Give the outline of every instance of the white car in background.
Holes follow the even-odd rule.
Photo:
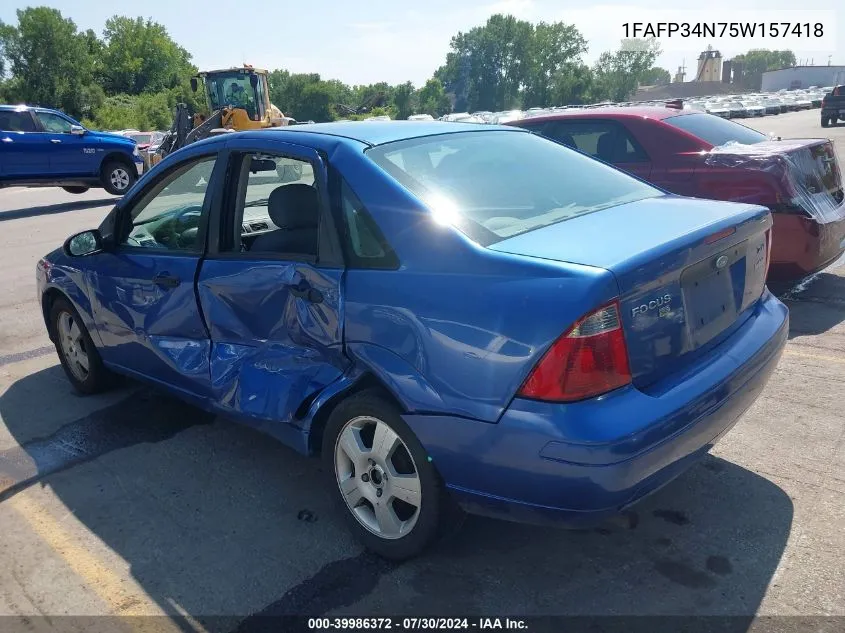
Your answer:
[[[407,121],[433,121],[435,120],[433,116],[428,114],[416,114],[408,117]]]

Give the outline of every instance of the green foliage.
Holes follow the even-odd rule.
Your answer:
[[[640,78],[640,85],[649,85],[653,86],[660,85],[668,85],[671,81],[671,76],[669,71],[656,66],[643,73],[643,74]]]
[[[745,53],[734,57],[732,61],[736,64],[742,64],[742,71],[743,83],[749,88],[757,90],[761,89],[763,72],[796,65],[796,57],[792,51],[786,50],[753,49]]]
[[[607,52],[601,54],[593,69],[593,96],[600,100],[625,101],[633,95],[645,74],[652,68],[656,59],[660,53],[660,47],[656,39],[641,40],[637,39],[623,40],[619,51],[613,53]]]
[[[581,72],[581,57],[587,50],[586,41],[575,27],[562,22],[533,24],[508,16],[498,14],[489,18],[485,25],[453,37],[445,65],[438,69],[435,75],[454,96],[456,111],[499,110],[549,104],[555,94],[567,94],[567,81]]]
[[[105,44],[101,53],[101,69],[105,90],[112,94],[122,93],[137,94],[144,92],[156,92],[177,87],[182,79],[197,72],[190,62],[191,55],[171,39],[164,26],[149,20],[115,16],[107,20],[104,32]]]
[[[424,86],[417,93],[416,99],[418,104],[417,113],[426,113],[436,117],[441,116],[451,111],[451,101],[446,93],[441,80],[435,77],[428,80]]]
[[[0,46],[12,79],[4,84],[5,96],[8,100],[60,108],[75,116],[87,115],[95,105],[91,101],[95,62],[90,50],[87,34],[79,33],[73,21],[62,17],[58,10],[45,7],[37,7],[17,10],[18,26],[3,26],[0,30]]]

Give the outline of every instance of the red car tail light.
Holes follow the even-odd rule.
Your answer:
[[[518,396],[540,400],[566,402],[580,400],[596,396],[629,384],[631,380],[628,353],[623,334],[618,301],[614,301],[581,318],[564,335],[557,339],[533,369],[518,392]]]
[[[736,227],[730,227],[726,229],[710,235],[704,240],[704,244],[711,244],[721,240],[732,235],[736,232]]]

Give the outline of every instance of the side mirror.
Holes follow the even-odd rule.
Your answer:
[[[198,81],[196,77],[192,77],[191,76],[190,81],[191,88],[193,92],[197,92],[198,88]]]
[[[64,253],[71,257],[82,257],[91,255],[104,251],[103,238],[98,229],[92,229],[75,234],[70,237],[64,242],[63,249]]]
[[[79,125],[72,125],[70,129],[70,134],[80,136],[84,135],[86,133],[86,129],[83,126]]]
[[[253,88],[256,88],[258,84],[258,76],[254,74],[250,74],[250,83]]]

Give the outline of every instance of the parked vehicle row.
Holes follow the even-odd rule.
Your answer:
[[[111,194],[120,195],[125,194],[144,171],[144,161],[134,141],[117,135],[87,130],[77,121],[61,112],[44,108],[0,105],[0,187],[17,186],[60,186],[70,193],[80,194],[92,187],[102,187]]]
[[[695,109],[725,118],[744,118],[770,115],[821,107],[824,96],[832,91],[833,87],[789,91],[783,90],[773,93],[749,93],[733,95],[715,95],[681,100],[685,109]],[[533,107],[526,110],[513,110],[497,112],[482,111],[446,114],[438,119],[442,121],[503,124],[517,120],[572,110],[630,106],[663,106],[667,100],[622,102],[604,102],[582,105],[565,105],[549,107]]]

